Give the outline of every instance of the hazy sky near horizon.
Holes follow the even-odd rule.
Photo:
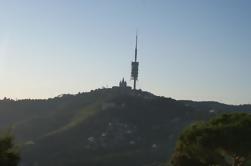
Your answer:
[[[25,98],[47,98],[66,93],[77,93],[103,87],[111,87],[117,84],[124,77],[131,86],[130,76],[130,64],[134,57],[135,34],[137,28],[139,36],[138,50],[140,66],[138,87],[158,95],[180,99],[203,100],[212,100],[232,104],[238,104],[251,103],[251,30],[251,1],[246,0],[132,0],[23,0],[0,0],[0,98],[7,97],[20,99]]]

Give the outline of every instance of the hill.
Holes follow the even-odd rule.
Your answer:
[[[148,92],[138,91],[132,91],[127,89],[113,88],[111,89],[100,89],[89,92],[72,95],[63,95],[47,100],[20,100],[16,101],[8,99],[0,100],[0,128],[5,128],[12,126],[14,132],[22,148],[22,166],[53,166],[57,165],[64,166],[94,165],[105,166],[151,166],[158,165],[166,161],[173,150],[177,137],[184,127],[195,121],[207,119],[220,113],[227,111],[251,111],[251,105],[239,106],[232,106],[219,103],[209,102],[177,101],[170,98],[156,96]]]

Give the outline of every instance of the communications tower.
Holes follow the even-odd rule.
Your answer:
[[[137,44],[138,36],[136,33],[136,39],[135,54],[135,58],[133,62],[131,64],[131,80],[135,81],[134,82],[134,84],[133,89],[136,90],[136,83],[138,79],[138,74],[139,62],[137,60]]]

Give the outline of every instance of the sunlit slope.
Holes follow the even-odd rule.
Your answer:
[[[0,100],[0,128],[4,129],[8,128],[12,128],[16,135],[19,141],[24,141],[37,139],[42,137],[48,135],[73,127],[93,114],[98,111],[98,107],[103,100],[107,99],[107,93],[99,93],[94,92],[90,93],[84,93],[76,95],[63,95],[52,99],[44,100],[21,100],[17,101],[9,100]]]

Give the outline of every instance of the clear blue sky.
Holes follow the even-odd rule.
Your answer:
[[[177,99],[206,100],[213,100],[233,104],[251,103],[251,0],[136,0],[21,0],[0,0],[0,98],[7,97],[14,98],[45,98],[52,97],[65,93],[74,93],[88,91],[105,86],[111,87],[117,84],[123,76],[132,85],[130,81],[130,63],[133,58],[136,28],[139,32],[139,53],[140,67],[138,87],[156,94]]]

